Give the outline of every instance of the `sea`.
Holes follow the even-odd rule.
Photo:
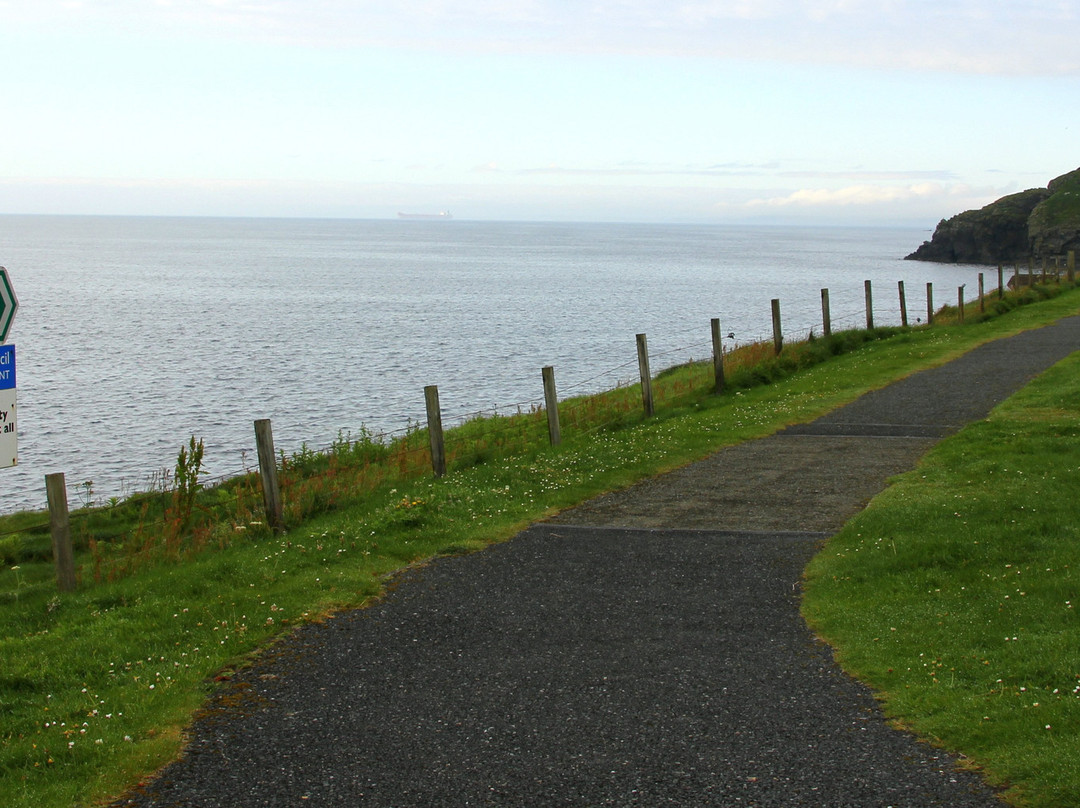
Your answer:
[[[935,304],[954,303],[961,284],[974,296],[980,268],[901,261],[931,234],[916,228],[874,228],[440,221],[126,217],[0,216],[0,265],[6,267],[19,304],[8,338],[16,348],[18,464],[0,470],[0,512],[45,508],[45,474],[64,472],[72,509],[158,486],[191,436],[205,441],[204,468],[213,481],[255,468],[254,420],[269,418],[278,450],[321,449],[362,429],[389,437],[425,420],[423,387],[437,384],[446,426],[479,414],[510,413],[543,403],[542,367],[553,366],[560,398],[607,389],[636,379],[636,334],[646,333],[652,371],[711,355],[710,320],[719,317],[726,347],[772,338],[771,300],[779,298],[785,339],[821,332],[821,288],[829,288],[833,329],[865,325],[864,281],[871,280],[875,323],[899,323],[898,281],[904,281],[910,322],[926,318],[926,282],[934,283]]]

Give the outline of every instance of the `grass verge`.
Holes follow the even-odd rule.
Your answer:
[[[170,555],[60,597],[39,583],[24,583],[22,563],[0,570],[0,726],[0,789],[8,805],[44,807],[94,804],[123,790],[178,754],[183,729],[216,681],[283,632],[335,609],[358,606],[382,591],[388,574],[408,564],[441,553],[470,551],[510,536],[526,524],[591,496],[698,459],[725,445],[771,433],[789,423],[807,420],[916,370],[943,362],[985,341],[1056,320],[1080,309],[1080,291],[1071,290],[1035,306],[1026,306],[980,323],[898,332],[826,361],[837,343],[824,342],[746,371],[752,379],[733,378],[731,394],[718,397],[688,383],[650,420],[626,413],[602,428],[571,432],[559,448],[512,441],[461,454],[448,475],[437,482],[422,475],[375,482],[361,497],[345,498],[301,521],[279,538],[216,524],[230,535],[205,552]],[[612,394],[634,399],[633,388]],[[566,402],[570,412],[586,402]]]
[[[809,623],[834,647],[841,666],[879,691],[887,713],[921,736],[969,756],[1014,804],[1030,806],[1080,806],[1080,505],[1080,354],[1073,354],[992,412],[991,416],[938,445],[914,471],[902,475],[830,541],[808,568],[803,612]]]

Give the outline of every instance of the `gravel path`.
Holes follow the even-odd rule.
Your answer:
[[[1039,372],[1080,347],[1080,316],[1049,327],[983,346],[939,369],[914,375],[811,423],[722,452],[700,463],[585,504],[479,554],[441,559],[403,574],[383,602],[301,629],[216,695],[192,727],[185,756],[116,806],[679,806],[954,806],[1001,806],[991,790],[944,753],[886,725],[869,690],[844,675],[798,617],[800,572],[823,540],[885,486],[888,476],[911,468],[935,440],[984,414]]]

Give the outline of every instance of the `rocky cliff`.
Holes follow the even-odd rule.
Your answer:
[[[953,263],[995,264],[1058,257],[1072,250],[1080,251],[1080,168],[1051,181],[1046,188],[1032,189],[1004,197],[978,210],[966,211],[939,223],[930,241],[925,242],[906,259]]]

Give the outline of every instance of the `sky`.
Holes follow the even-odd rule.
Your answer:
[[[458,219],[934,226],[940,219],[1048,181],[1080,165],[1080,0],[380,0],[0,0],[0,213],[394,218],[400,212],[450,211]]]

